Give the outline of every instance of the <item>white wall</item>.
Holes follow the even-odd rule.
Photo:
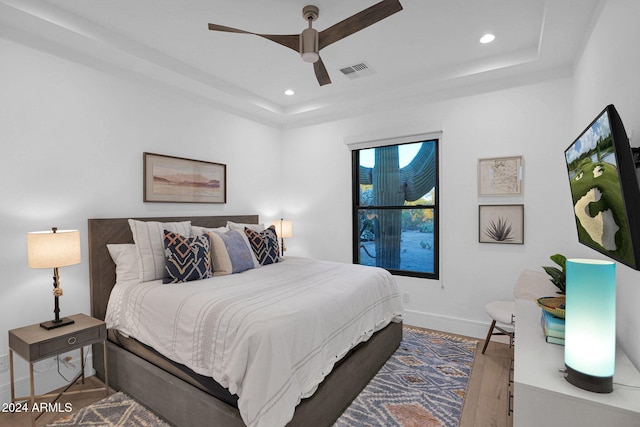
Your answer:
[[[289,252],[345,262],[351,262],[351,157],[343,139],[360,135],[395,136],[442,130],[440,183],[441,277],[439,281],[401,277],[396,277],[403,291],[410,294],[407,323],[480,337],[487,333],[488,319],[483,307],[488,301],[511,298],[513,286],[522,268],[541,270],[539,266],[552,264],[548,257],[557,252],[566,253],[574,249],[573,220],[563,152],[571,140],[569,121],[572,103],[570,79],[539,84],[435,103],[416,103],[384,112],[286,132],[284,140],[285,176],[297,176],[287,182],[283,205],[295,224],[295,236],[288,244]],[[525,245],[478,244],[478,204],[525,203]],[[517,197],[477,197],[477,162],[480,158],[524,155],[524,194]]]
[[[632,148],[640,146],[640,50],[637,45],[640,38],[640,3],[636,0],[608,0],[594,29],[583,55],[577,65],[574,80],[574,95],[572,133],[577,136],[606,105],[614,104],[620,115],[630,139]],[[636,366],[640,366],[640,317],[637,306],[640,301],[640,273],[619,263],[617,267],[617,329],[618,339]]]
[[[65,294],[60,301],[62,315],[90,312],[87,246],[87,218],[103,217],[232,214],[259,213],[263,219],[273,219],[280,216],[279,130],[249,121],[214,109],[157,86],[118,78],[5,40],[0,39],[0,82],[0,147],[0,187],[3,195],[0,204],[0,228],[3,238],[0,262],[0,356],[8,353],[7,330],[53,318],[52,271],[28,269],[26,257],[26,233],[52,227],[80,229],[82,239],[83,262],[79,265],[60,268],[61,284]],[[142,203],[142,155],[146,151],[228,164],[228,203],[224,205]],[[60,386],[58,374],[51,375],[52,361],[38,363],[37,370],[43,371],[36,383],[40,391]],[[26,363],[16,356],[20,393],[28,394]],[[0,372],[0,401],[8,401],[9,372]]]

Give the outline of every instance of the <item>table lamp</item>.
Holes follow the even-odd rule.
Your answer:
[[[573,385],[586,390],[602,393],[612,392],[615,365],[616,331],[616,271],[614,262],[584,259],[567,259],[566,264],[566,299],[565,322],[565,363],[567,370],[565,378]]]
[[[72,319],[64,318],[60,319],[59,298],[63,294],[60,284],[58,268],[81,263],[80,235],[78,230],[62,230],[58,231],[54,226],[51,231],[33,232],[28,232],[27,237],[28,262],[29,268],[53,268],[54,273],[53,278],[54,312],[55,316],[54,320],[41,323],[40,326],[45,329],[52,329],[75,323]]]
[[[288,220],[284,220],[282,219],[271,222],[275,227],[277,236],[281,241],[281,255],[283,256],[286,249],[284,243],[284,238],[289,238],[293,236],[292,227],[292,221]]]

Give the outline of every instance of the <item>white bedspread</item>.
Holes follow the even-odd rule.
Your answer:
[[[161,281],[119,283],[112,290],[106,317],[107,327],[116,329],[152,347],[167,357],[190,368],[197,373],[213,377],[220,384],[239,396],[238,405],[243,420],[249,426],[283,426],[292,418],[296,406],[302,399],[311,395],[340,358],[352,348],[392,321],[400,321],[403,314],[400,295],[393,277],[385,269],[288,257],[283,262],[236,274],[180,284],[163,285]]]

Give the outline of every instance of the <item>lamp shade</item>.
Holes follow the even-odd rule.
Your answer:
[[[54,268],[67,266],[77,264],[81,262],[80,232],[76,230],[60,230],[55,232],[54,231],[28,232],[27,237],[28,265],[31,268]]]
[[[276,229],[276,233],[279,238],[288,238],[293,237],[292,225],[292,221],[286,220],[280,219],[282,220],[277,220],[272,222]]]
[[[579,259],[567,259],[566,264],[565,358],[567,373],[566,379],[575,386],[595,392],[607,393],[613,390],[613,376],[615,368],[616,327],[616,280],[615,263],[610,261]]]

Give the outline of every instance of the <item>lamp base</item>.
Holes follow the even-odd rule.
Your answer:
[[[566,380],[575,386],[585,390],[600,393],[611,393],[613,390],[613,376],[607,377],[599,377],[586,374],[573,369],[565,364],[567,371],[565,375]]]
[[[57,328],[69,325],[74,323],[74,320],[67,318],[62,318],[57,321],[55,320],[48,321],[40,323],[41,327],[48,330]]]

